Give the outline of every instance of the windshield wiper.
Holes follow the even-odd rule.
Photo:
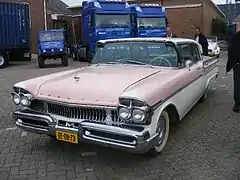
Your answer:
[[[128,63],[140,65],[148,65],[142,62],[131,60],[122,60],[123,63]]]

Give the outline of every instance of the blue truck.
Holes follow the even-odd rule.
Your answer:
[[[60,58],[63,66],[68,66],[68,57],[66,39],[65,35],[65,30],[63,29],[55,29],[53,30],[43,30],[39,32],[38,37],[38,64],[39,68],[44,68],[45,64],[45,61],[48,59],[56,59]]]
[[[87,59],[91,59],[92,56],[95,50],[95,45],[98,40],[114,38],[126,38],[132,36],[131,31],[131,23],[130,19],[131,11],[129,6],[127,2],[119,0],[114,1],[112,0],[109,1],[105,0],[94,0],[90,1],[83,1],[82,6],[82,36],[83,46],[80,46],[86,49],[85,50]]]
[[[85,60],[90,61],[95,51],[96,42],[99,40],[108,39],[113,39],[135,37],[160,37],[165,35],[166,31],[167,21],[165,11],[161,6],[155,5],[130,5],[124,0],[93,0],[89,1],[83,1],[82,6],[82,44],[75,47],[73,53],[73,59],[76,60],[84,59]]]
[[[166,15],[165,8],[157,4],[133,4],[135,5],[130,5],[131,12],[132,12],[131,16],[132,30],[133,37],[162,37],[166,35],[166,28],[168,25],[168,23]]]
[[[31,60],[30,47],[30,39],[29,35],[30,29],[30,22],[29,5],[27,4],[19,3],[12,3],[0,2],[0,68],[4,68],[8,65],[10,60]]]

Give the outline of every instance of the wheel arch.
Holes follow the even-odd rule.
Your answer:
[[[180,121],[180,118],[179,113],[175,105],[171,103],[171,104],[166,105],[163,109],[162,111],[166,110],[169,116],[170,122],[171,123],[175,123]]]

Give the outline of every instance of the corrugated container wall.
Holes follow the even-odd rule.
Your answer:
[[[20,4],[10,3],[0,2],[0,49],[6,49],[25,48],[29,48],[30,38],[29,39],[29,34],[30,26],[29,28],[30,23],[29,16],[29,5],[25,4]]]
[[[37,38],[38,32],[39,30],[43,30],[44,28],[44,5],[43,0],[0,0],[0,2],[4,2],[19,3],[25,3],[29,4],[30,8],[30,23],[31,21],[30,28],[30,33],[31,51],[33,53],[37,53],[37,49],[38,41],[37,42],[38,36]]]

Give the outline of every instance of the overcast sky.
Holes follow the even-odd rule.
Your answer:
[[[63,0],[64,2],[70,6],[80,5],[80,2],[83,0]],[[226,0],[213,0],[213,2],[215,2],[217,4],[225,4]],[[234,0],[231,1],[234,2]]]

